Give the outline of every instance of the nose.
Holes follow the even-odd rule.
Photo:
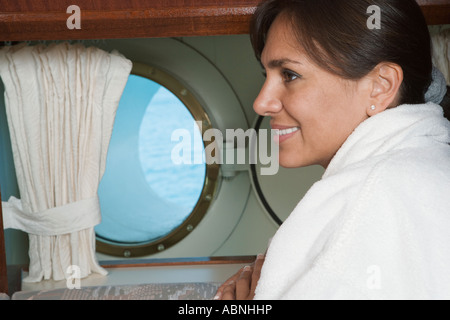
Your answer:
[[[282,109],[282,103],[277,92],[276,87],[273,86],[266,80],[259,94],[255,100],[253,107],[256,113],[262,116],[265,116],[269,114],[274,114],[279,113]]]

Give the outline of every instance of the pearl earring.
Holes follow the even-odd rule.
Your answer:
[[[376,106],[374,105],[372,105],[371,108],[372,111],[376,110]]]

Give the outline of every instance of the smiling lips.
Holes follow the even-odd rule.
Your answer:
[[[286,140],[290,138],[296,134],[300,129],[299,127],[286,127],[276,126],[272,126],[273,131],[274,130],[277,130],[277,134],[274,137],[275,142],[277,143],[281,143]]]

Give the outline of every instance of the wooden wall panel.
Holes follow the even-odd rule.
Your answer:
[[[0,0],[0,41],[49,40],[96,39],[196,36],[242,34],[248,33],[249,22],[257,4],[261,0],[107,0],[61,0],[55,1],[33,0]],[[450,24],[450,0],[417,0],[422,7],[429,24]],[[81,29],[67,29],[66,22],[71,14],[66,13],[67,8],[75,3],[81,10]]]

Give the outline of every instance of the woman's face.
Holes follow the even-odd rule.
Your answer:
[[[320,68],[311,62],[303,51],[289,24],[280,16],[274,22],[269,32],[264,50],[262,54],[261,61],[266,73],[266,80],[261,91],[254,104],[254,109],[259,115],[271,115],[271,128],[280,130],[280,134],[274,138],[279,143],[280,153],[280,165],[291,168],[318,164],[326,168],[340,147],[359,124],[368,118],[367,109],[369,87],[366,80],[354,81],[342,79]]]

